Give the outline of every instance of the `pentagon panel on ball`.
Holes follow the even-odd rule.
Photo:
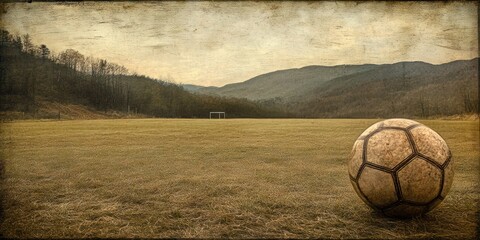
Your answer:
[[[446,196],[452,184],[454,175],[452,155],[446,143],[440,135],[426,126],[413,120],[403,119],[389,119],[374,124],[365,130],[358,138],[354,144],[348,165],[349,177],[355,191],[366,204],[375,210],[380,211],[389,217],[411,217],[421,215],[435,208]]]

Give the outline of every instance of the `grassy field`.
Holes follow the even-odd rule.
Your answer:
[[[131,120],[21,121],[1,124],[3,168],[2,181],[2,221],[0,229],[4,237],[34,238],[93,237],[191,237],[252,238],[418,238],[478,238],[479,198],[479,121],[421,121],[441,134],[450,146],[455,160],[455,179],[450,193],[441,205],[425,216],[406,220],[389,219],[373,212],[357,197],[349,181],[346,165],[353,142],[362,131],[377,120],[256,120],[249,119],[204,120],[143,119]]]

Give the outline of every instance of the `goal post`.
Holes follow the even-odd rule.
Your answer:
[[[212,114],[213,116],[218,115],[218,119],[221,119],[223,115],[223,119],[227,118],[226,117],[226,116],[225,112],[210,112],[209,117],[211,120],[212,118]]]

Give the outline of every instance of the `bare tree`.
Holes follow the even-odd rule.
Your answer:
[[[68,49],[61,53],[60,53],[59,57],[60,63],[61,63],[74,70],[74,71],[78,71],[79,70],[79,66],[85,61],[85,57],[77,51],[72,49]]]
[[[40,49],[40,51],[42,59],[45,59],[49,57],[50,53],[50,51],[45,44],[41,44]]]
[[[29,34],[25,34],[24,36],[23,34],[23,51],[27,53],[32,54],[34,53],[34,46],[31,40],[31,38]]]

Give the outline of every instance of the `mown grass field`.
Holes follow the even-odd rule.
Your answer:
[[[389,219],[373,212],[358,198],[349,182],[346,165],[353,142],[363,130],[378,120],[316,120],[312,119],[272,120],[235,119],[217,120],[142,119],[133,120],[21,121],[1,124],[2,159],[4,167],[2,177],[2,222],[0,228],[3,237],[37,238],[123,237],[292,238],[450,238],[461,239],[478,237],[479,199],[479,121],[449,121],[439,120],[421,121],[441,134],[450,146],[456,165],[454,182],[449,195],[437,208],[425,216],[406,220]]]

